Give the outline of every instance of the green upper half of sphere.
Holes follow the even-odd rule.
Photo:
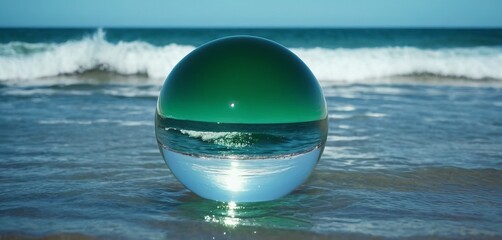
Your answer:
[[[321,120],[327,117],[326,104],[321,88],[315,77],[306,65],[294,54],[284,47],[274,42],[262,38],[247,36],[235,36],[212,41],[194,50],[180,61],[168,76],[163,86],[158,100],[157,111],[162,117],[185,120],[227,123],[249,123],[253,124],[268,123],[289,123]]]

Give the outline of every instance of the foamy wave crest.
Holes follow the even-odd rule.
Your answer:
[[[195,48],[191,46],[185,46],[173,44],[158,47],[142,41],[111,43],[105,40],[105,31],[99,29],[93,36],[84,38],[78,41],[70,41],[58,44],[33,44],[16,42],[0,45],[0,79],[27,79],[79,73],[91,70],[100,70],[114,72],[125,75],[136,74],[145,74],[153,78],[164,78],[177,63],[187,54]]]
[[[318,79],[323,80],[328,80],[351,81],[405,75],[428,74],[442,76],[476,79],[495,79],[502,80],[502,48],[498,47],[489,47],[430,49],[421,49],[410,47],[387,47],[385,48],[334,49],[325,49],[321,48],[309,49],[292,49],[311,69]]]
[[[241,148],[249,146],[253,143],[253,137],[251,133],[233,132],[208,132],[202,131],[184,130],[180,130],[181,133],[189,136],[193,138],[198,138],[206,142],[210,142],[219,145],[232,148]]]
[[[146,42],[139,41],[111,43],[106,40],[104,31],[98,30],[94,35],[80,40],[49,44],[45,43],[29,43],[13,42],[5,44],[0,44],[0,79],[4,80],[13,79],[30,79],[68,74],[77,74],[91,70],[99,70],[112,72],[125,75],[138,74],[143,74],[155,79],[163,79],[182,58],[196,47],[192,46],[172,44],[164,46],[155,46]],[[411,47],[383,47],[381,48],[336,49],[316,48],[295,48],[291,50],[303,59],[320,81],[364,81],[368,79],[383,78],[404,75],[426,74],[474,79],[495,79],[502,80],[502,47],[487,47],[422,49]]]

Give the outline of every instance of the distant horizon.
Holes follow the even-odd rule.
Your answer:
[[[314,29],[337,29],[341,30],[346,29],[397,29],[401,30],[426,29],[466,29],[478,30],[502,29],[502,26],[4,26],[0,25],[0,29],[195,29],[265,29]]]

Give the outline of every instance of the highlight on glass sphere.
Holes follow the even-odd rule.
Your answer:
[[[306,181],[316,165],[323,151],[327,135],[327,116],[326,103],[319,83],[307,66],[294,54],[286,48],[272,41],[263,38],[248,36],[235,36],[215,40],[199,47],[183,58],[170,73],[164,83],[157,102],[155,131],[160,150],[167,165],[179,181],[194,193],[204,198],[227,202],[253,202],[273,200],[285,196]]]

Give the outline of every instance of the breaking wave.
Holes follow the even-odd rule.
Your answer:
[[[163,46],[156,46],[147,42],[139,41],[111,43],[107,41],[104,30],[98,30],[95,34],[76,41],[69,41],[62,43],[35,43],[13,42],[0,45],[0,80],[32,79],[71,74],[79,74],[89,71],[99,70],[124,75],[144,75],[154,79],[163,79],[181,59],[196,47],[188,45],[171,44]],[[425,74],[473,79],[493,79],[502,80],[502,47],[480,47],[458,48],[423,49],[412,47],[380,47],[351,49],[339,48],[334,49],[320,48],[291,48],[311,69],[320,81],[364,81],[370,79],[390,77],[395,76]]]

